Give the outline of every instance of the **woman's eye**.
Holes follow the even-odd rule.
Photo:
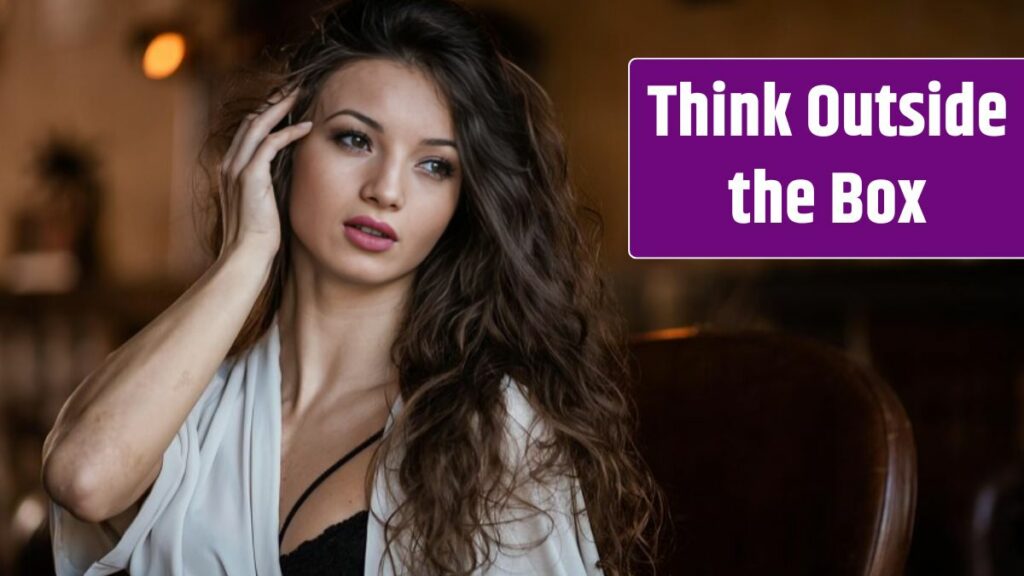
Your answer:
[[[446,178],[451,176],[454,170],[451,164],[445,160],[435,159],[431,159],[420,164],[424,166],[428,173],[439,178]]]
[[[360,150],[370,150],[370,141],[366,135],[358,132],[350,131],[349,131],[338,134],[335,138],[336,141],[349,148]]]

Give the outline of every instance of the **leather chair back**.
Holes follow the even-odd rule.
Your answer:
[[[881,379],[857,365],[837,350],[818,343],[775,333],[689,333],[677,330],[636,336],[631,343],[640,415],[640,448],[667,494],[673,528],[673,549],[659,573],[683,576],[886,576],[902,574],[911,536],[916,493],[916,458],[911,426],[897,397]]]

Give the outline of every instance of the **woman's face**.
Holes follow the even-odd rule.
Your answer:
[[[390,60],[372,59],[353,62],[330,74],[315,102],[310,120],[314,122],[312,132],[298,143],[293,153],[293,174],[289,204],[291,224],[297,247],[308,252],[317,267],[350,283],[381,284],[410,279],[412,274],[440,238],[456,209],[462,179],[450,110],[433,80],[417,69]],[[378,233],[359,228],[364,225],[382,229],[389,238],[379,238]]]

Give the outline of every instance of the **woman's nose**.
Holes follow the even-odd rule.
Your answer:
[[[361,195],[364,200],[385,209],[399,209],[404,203],[404,196],[402,188],[402,176],[400,167],[396,161],[382,160],[371,168],[362,190]]]

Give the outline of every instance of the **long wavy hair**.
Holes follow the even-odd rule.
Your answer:
[[[517,381],[550,434],[529,448],[541,456],[529,464],[532,481],[569,476],[581,492],[605,574],[622,575],[653,571],[663,517],[663,497],[635,447],[636,410],[631,398],[625,324],[597,267],[602,221],[595,211],[583,206],[570,182],[565,148],[546,93],[531,77],[502,55],[484,23],[464,8],[446,0],[357,0],[328,6],[316,14],[310,35],[279,52],[278,70],[264,73],[262,98],[231,100],[210,138],[215,162],[245,115],[286,87],[299,87],[299,96],[288,122],[306,119],[327,76],[357,59],[386,58],[422,69],[438,84],[450,107],[464,175],[459,203],[447,229],[416,272],[408,307],[390,354],[399,374],[404,407],[375,453],[371,471],[390,454],[401,454],[395,478],[405,498],[384,525],[390,559],[396,552],[423,574],[468,574],[485,565],[499,539],[482,528],[500,523],[500,504],[512,498],[517,486],[509,484],[502,379],[507,374]],[[272,175],[282,221],[282,246],[274,261],[272,273],[228,356],[244,352],[266,332],[278,308],[289,269],[288,253],[292,235],[287,208],[292,172],[290,147],[273,160]],[[206,246],[212,255],[219,254],[224,239],[217,188],[212,185],[205,205],[212,214]],[[373,474],[367,475],[366,490],[372,491]],[[572,510],[577,529],[581,510]]]

